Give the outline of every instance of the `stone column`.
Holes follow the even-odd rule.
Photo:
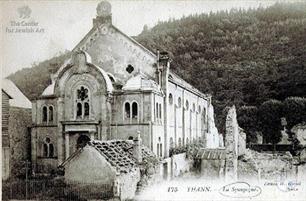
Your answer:
[[[69,134],[67,131],[65,134],[65,158],[66,160],[69,156],[70,155],[69,150]]]

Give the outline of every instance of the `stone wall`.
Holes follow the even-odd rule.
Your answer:
[[[246,152],[246,133],[239,127],[238,142],[238,156],[241,156],[245,154]],[[237,126],[240,126],[238,125],[237,123]]]
[[[225,178],[228,180],[236,180],[238,175],[237,173],[238,163],[238,157],[243,156],[246,152],[246,135],[243,130],[243,129],[240,128],[238,124],[236,110],[235,106],[232,106],[229,110],[226,119],[226,130],[225,141],[226,155]]]

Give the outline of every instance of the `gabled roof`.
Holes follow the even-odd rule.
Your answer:
[[[12,99],[10,99],[10,106],[24,108],[31,108],[32,106],[31,102],[21,91],[11,80],[7,79],[2,79],[2,90],[9,95]]]
[[[90,146],[96,149],[107,161],[111,166],[115,168],[117,172],[122,173],[127,173],[129,172],[138,166],[137,162],[133,155],[133,141],[131,140],[119,140],[99,141],[96,140],[88,142],[87,146]],[[143,146],[142,147],[142,156],[144,160],[149,159],[147,158],[155,157],[154,153],[150,151],[147,147]],[[67,159],[65,160],[61,166],[65,166],[69,161],[77,155],[80,154],[82,149],[80,149],[74,153]]]
[[[110,27],[117,31],[119,33],[126,38],[132,42],[150,55],[150,56],[155,57],[156,57],[156,55],[131,37],[127,35],[119,29],[112,24],[110,24]],[[89,38],[97,31],[98,31],[98,27],[92,27],[91,29],[81,40],[73,49],[72,51],[74,51],[78,50],[79,47],[80,49],[80,45],[86,41]]]

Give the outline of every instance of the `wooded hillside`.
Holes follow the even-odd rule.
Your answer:
[[[161,22],[151,29],[144,27],[143,31],[136,39],[145,46],[153,50],[159,49],[169,51],[173,59],[172,68],[180,75],[203,92],[212,93],[218,124],[224,124],[221,117],[224,108],[233,104],[237,106],[248,105],[253,105],[257,106],[269,99],[283,100],[290,96],[306,97],[306,3],[292,3],[290,4],[276,4],[266,9],[261,8],[254,10],[232,10],[228,12],[224,12],[196,15],[185,17],[179,20],[170,20],[166,22]]]
[[[232,10],[228,12],[222,12],[189,16],[178,20],[170,20],[166,22],[160,22],[154,27],[149,29],[145,26],[143,32],[134,38],[155,53],[156,49],[168,51],[173,59],[171,68],[177,73],[200,90],[213,95],[213,102],[217,116],[217,123],[220,129],[221,116],[225,107],[234,104],[238,107],[244,105],[252,105],[257,106],[270,99],[284,100],[287,96],[295,96],[306,97],[306,3],[291,3],[289,4],[276,4],[266,9],[261,8],[253,10]],[[60,65],[70,53],[66,53],[60,56],[41,63],[31,68],[24,69],[10,76],[10,77],[30,99],[37,97],[50,82],[50,74],[56,72]]]

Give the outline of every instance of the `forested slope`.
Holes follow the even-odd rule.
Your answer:
[[[251,10],[232,10],[228,12],[222,12],[188,16],[178,20],[170,20],[166,22],[160,22],[155,26],[149,29],[145,26],[143,32],[135,38],[142,44],[154,52],[158,49],[168,51],[173,59],[171,68],[177,73],[200,90],[212,94],[219,127],[224,107],[234,104],[238,106],[247,105],[253,105],[257,106],[270,99],[282,100],[290,96],[306,97],[306,3],[292,3],[290,4],[276,4],[266,9],[262,8]],[[50,74],[55,72],[70,53],[66,53],[61,56],[40,63],[34,67],[21,70],[10,76],[10,77],[27,96],[32,99],[40,95],[45,87],[50,83]]]
[[[166,22],[161,22],[151,29],[145,27],[142,33],[135,39],[153,51],[157,49],[169,51],[173,58],[172,68],[181,76],[204,92],[212,93],[217,115],[221,115],[224,108],[233,104],[237,106],[248,105],[253,105],[257,106],[267,100],[272,99],[282,100],[290,96],[306,96],[306,3],[293,3],[289,4],[276,4],[266,9],[261,8],[254,10],[232,10],[228,12],[224,12],[196,15],[185,17],[179,20],[170,20]]]

